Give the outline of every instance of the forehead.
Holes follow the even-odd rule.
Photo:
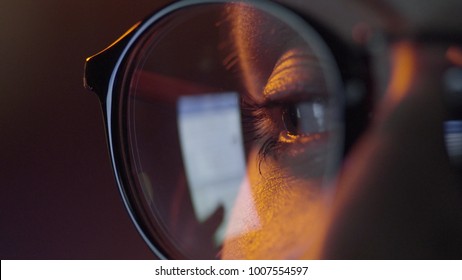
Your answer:
[[[387,32],[396,33],[417,34],[423,32],[439,32],[449,34],[453,34],[462,33],[462,1],[457,0],[372,0],[280,0],[278,2],[285,4],[295,9],[304,14],[312,17],[329,27],[347,39],[349,39],[352,28],[359,23],[367,23],[373,28]]]

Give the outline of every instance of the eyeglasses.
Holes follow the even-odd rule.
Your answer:
[[[373,90],[369,49],[365,46],[345,43],[321,24],[282,5],[267,1],[207,1],[185,0],[167,6],[136,25],[106,50],[87,59],[85,67],[85,86],[97,93],[103,106],[110,152],[116,179],[126,207],[139,232],[156,255],[161,258],[292,258],[309,257],[306,252],[315,251],[317,238],[335,189],[334,179],[343,157],[368,123],[374,97],[367,93]],[[460,155],[461,127],[459,122],[448,123],[448,137],[453,155]]]

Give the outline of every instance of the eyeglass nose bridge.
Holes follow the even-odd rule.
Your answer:
[[[115,68],[121,57],[121,55],[128,44],[134,33],[133,31],[139,26],[140,22],[138,22],[124,34],[113,43],[103,50],[96,54],[87,58],[84,67],[84,73],[83,82],[86,89],[96,93],[102,103],[105,102],[108,94],[109,86],[111,82],[111,78],[116,70]]]

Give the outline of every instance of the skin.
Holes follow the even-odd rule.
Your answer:
[[[462,257],[462,205],[460,176],[450,165],[445,152],[441,123],[446,117],[439,79],[447,66],[444,58],[446,49],[432,46],[411,45],[411,55],[416,56],[416,62],[412,70],[415,76],[401,94],[396,94],[397,88],[390,88],[381,102],[374,123],[358,144],[345,165],[339,184],[339,193],[336,198],[333,212],[330,218],[327,235],[321,257],[338,259],[351,258],[367,259],[372,258],[409,258],[413,259],[458,258]],[[404,46],[399,42],[395,47],[394,53]],[[398,58],[394,67],[399,67],[402,58]]]
[[[383,54],[384,61],[390,62],[390,70],[383,82],[371,125],[355,145],[352,151],[345,160],[333,187],[326,188],[324,184],[303,173],[296,166],[309,167],[308,161],[295,164],[292,157],[276,157],[263,161],[259,171],[255,169],[257,158],[255,147],[249,154],[248,182],[243,185],[229,227],[242,234],[232,235],[225,241],[222,258],[271,259],[294,258],[361,259],[409,259],[462,258],[462,187],[461,176],[450,164],[445,151],[442,124],[448,114],[443,99],[442,75],[452,63],[446,57],[448,45],[438,44],[424,44],[404,39],[393,42]],[[266,33],[244,28],[249,17],[243,16],[235,27],[242,38],[250,38],[243,43],[238,40],[237,47],[244,62],[239,65],[247,78],[247,88],[250,93],[256,95],[264,90],[268,82],[260,69],[268,69],[266,65],[252,64],[248,58],[255,57],[252,53]],[[417,32],[426,15],[411,15],[411,22],[405,22],[406,18],[389,12],[385,14],[379,23],[371,23],[393,32],[397,26],[406,26],[406,32]],[[303,146],[303,155],[308,157],[315,144],[310,143]],[[432,23],[438,23],[438,17],[431,16]],[[294,4],[309,10],[298,2]],[[362,4],[366,1],[355,1]]]
[[[241,194],[236,201],[232,218],[228,226],[228,236],[223,246],[222,257],[226,259],[296,259],[310,256],[314,258],[319,244],[317,240],[323,234],[320,229],[324,228],[325,218],[332,194],[332,188],[324,185],[324,174],[326,170],[320,166],[326,166],[328,143],[321,131],[304,136],[296,136],[286,132],[281,115],[282,105],[272,109],[265,108],[264,120],[257,124],[257,130],[267,132],[258,134],[258,140],[253,140],[247,156],[247,179],[241,188]],[[311,104],[310,98],[319,94],[310,89],[314,87],[319,91],[326,92],[326,83],[322,78],[317,76],[321,71],[320,62],[315,60],[309,47],[298,35],[284,25],[257,12],[237,7],[229,15],[234,35],[237,39],[234,48],[241,62],[238,66],[243,73],[245,90],[256,102],[276,99],[285,102],[295,95]],[[277,137],[278,147],[272,149],[264,156],[259,152],[268,137]],[[260,51],[260,45],[272,45],[264,52]],[[263,29],[251,28],[257,20]]]

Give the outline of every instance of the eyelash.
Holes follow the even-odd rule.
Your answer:
[[[279,142],[279,136],[281,128],[275,122],[273,114],[275,110],[275,113],[282,116],[281,110],[287,104],[272,104],[266,103],[260,104],[252,100],[246,99],[241,100],[243,130],[245,135],[251,135],[251,137],[245,137],[246,145],[256,143],[260,143],[260,148],[258,152],[259,160],[258,158],[259,166],[269,156],[277,157],[281,153],[284,143]]]

